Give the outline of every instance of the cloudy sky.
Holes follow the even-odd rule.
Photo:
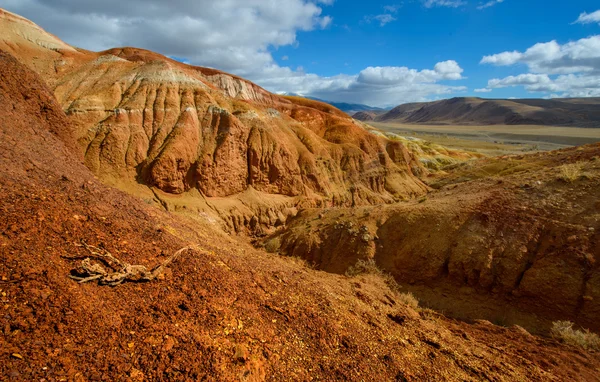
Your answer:
[[[306,0],[0,0],[0,7],[25,16],[72,45],[97,51],[120,46],[134,46],[150,49],[191,64],[213,67],[245,77],[274,92],[289,92],[315,96],[327,100],[390,106],[413,101],[431,100],[456,96],[479,96],[491,98],[527,97],[570,97],[600,96],[600,3],[596,0],[555,1],[551,0],[398,0],[394,1]]]

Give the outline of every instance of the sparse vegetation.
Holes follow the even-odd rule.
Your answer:
[[[281,239],[278,235],[277,237],[271,239],[265,242],[264,247],[267,252],[272,253],[277,253],[279,250],[281,246]]]
[[[397,296],[402,304],[406,305],[416,310],[419,308],[419,303],[418,299],[411,293],[409,292],[405,292],[403,293],[397,293]]]
[[[374,259],[370,258],[365,260],[361,259],[358,260],[355,265],[349,267],[345,274],[349,277],[354,277],[363,274],[373,274],[381,277],[389,288],[394,292],[401,303],[410,307],[416,310],[419,308],[419,301],[411,292],[401,292],[401,287],[397,282],[392,275],[380,269],[375,263]]]
[[[583,173],[582,172],[583,167],[585,163],[580,162],[576,163],[565,164],[559,167],[560,174],[558,178],[566,182],[571,183],[581,178]]]
[[[568,344],[573,345],[580,346],[587,350],[600,350],[600,338],[597,334],[593,333],[586,329],[582,330],[573,329],[574,323],[569,321],[557,321],[553,323],[551,331],[552,336]]]
[[[363,274],[379,274],[380,276],[384,272],[380,270],[373,259],[366,259],[368,260],[359,259],[355,265],[349,267],[346,272],[346,276],[350,277],[354,277]]]

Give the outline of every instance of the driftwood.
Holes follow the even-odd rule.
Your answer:
[[[185,247],[178,250],[161,264],[151,270],[142,265],[133,265],[118,259],[106,250],[88,244],[82,241],[81,247],[85,248],[89,253],[88,257],[82,260],[78,268],[74,270],[75,275],[71,274],[69,277],[81,283],[97,280],[100,285],[116,286],[124,282],[135,282],[152,281],[161,275],[168,266],[184,252],[193,250],[193,247]],[[92,262],[93,258],[98,260],[105,264],[109,269],[97,262]]]

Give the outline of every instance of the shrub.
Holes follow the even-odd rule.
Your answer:
[[[417,310],[419,306],[419,302],[417,298],[411,293],[410,292],[406,292],[404,293],[397,293],[397,296],[400,302],[416,310]]]
[[[565,164],[559,167],[560,170],[559,179],[569,183],[573,182],[579,179],[582,175],[582,171],[583,163],[573,163],[571,164]]]
[[[370,258],[366,260],[360,259],[357,261],[355,265],[349,267],[346,272],[346,276],[351,277],[357,276],[361,274],[375,274],[382,275],[383,273],[377,266],[374,260]]]
[[[597,334],[593,333],[586,329],[584,331],[573,329],[574,323],[569,321],[557,321],[553,323],[551,331],[552,336],[568,344],[580,346],[587,350],[589,349],[596,350],[600,350],[600,338]]]

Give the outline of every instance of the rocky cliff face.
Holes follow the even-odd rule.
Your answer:
[[[422,166],[402,145],[372,134],[339,110],[320,102],[274,95],[241,78],[210,69],[189,66],[148,51],[132,48],[121,48],[99,53],[79,52],[65,44],[51,46],[42,43],[31,45],[39,59],[33,69],[47,74],[58,61],[62,62],[60,71],[55,70],[48,79],[58,100],[78,131],[77,138],[85,156],[85,163],[96,175],[113,182],[136,181],[173,195],[180,195],[195,190],[207,197],[232,197],[251,188],[266,195],[281,195],[291,198],[284,205],[345,206],[390,202],[423,194],[428,189],[412,172]],[[4,24],[18,24],[19,28],[6,28],[2,38],[7,46],[32,27],[39,35],[45,33],[36,26],[3,13],[0,18]],[[33,62],[31,55],[12,50],[22,61]]]

